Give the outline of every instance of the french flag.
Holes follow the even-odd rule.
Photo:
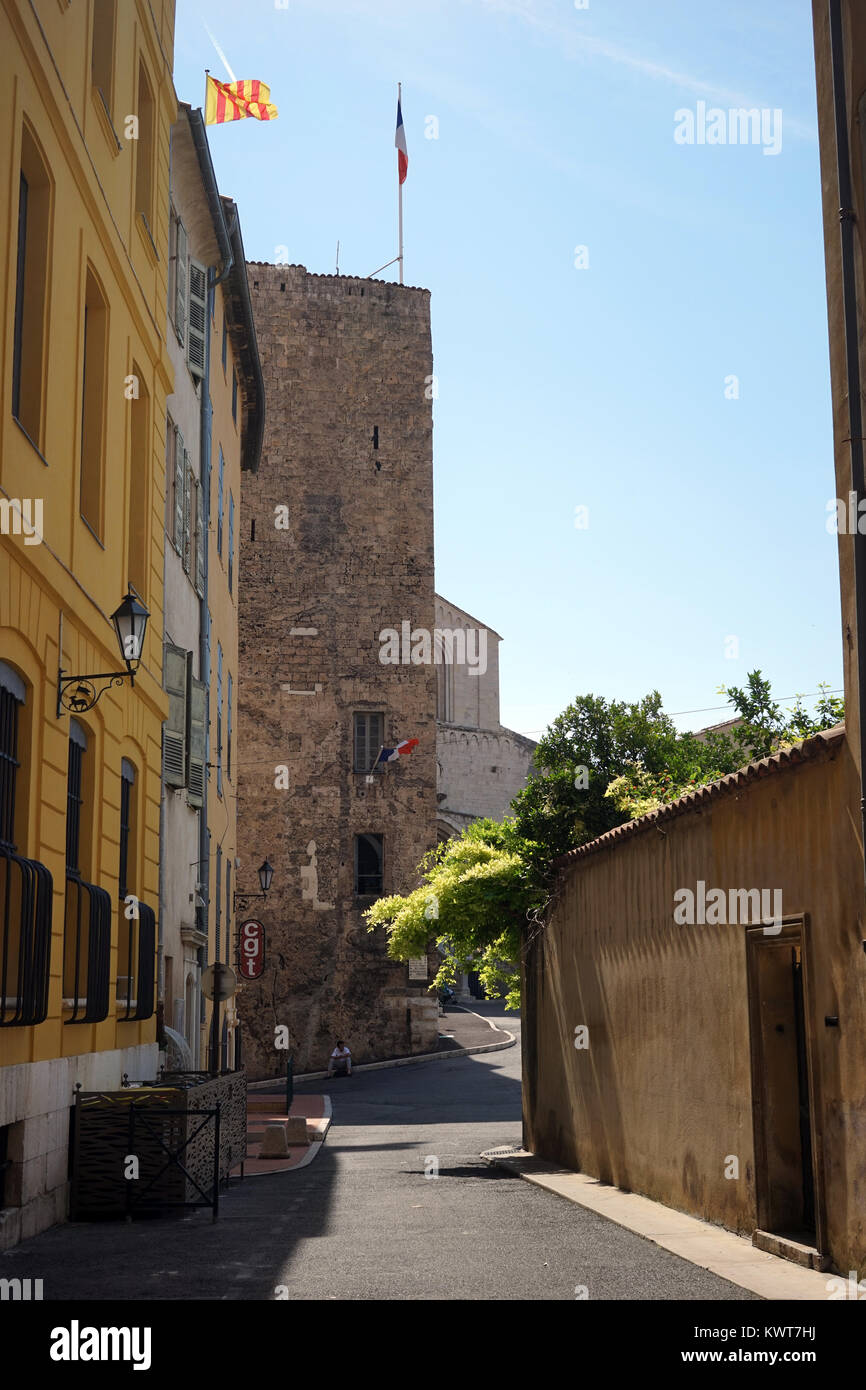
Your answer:
[[[408,154],[400,100],[398,97],[397,120],[395,143],[398,153],[398,166],[399,184],[402,185],[406,180],[408,168]]]
[[[419,740],[416,738],[402,741],[393,748],[387,748],[383,747],[380,751],[377,762],[396,762],[402,756],[411,754],[414,748],[418,746]]]

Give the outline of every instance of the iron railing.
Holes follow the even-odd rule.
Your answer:
[[[121,940],[116,995],[119,1021],[141,1020],[150,1018],[154,1012],[154,984],[156,937],[156,920],[154,910],[139,900],[137,904],[137,918],[127,919],[125,915],[125,903],[121,903],[119,915],[121,933],[126,932],[126,941]]]
[[[64,1007],[72,1011],[65,1022],[71,1024],[103,1021],[108,1015],[109,1001],[111,929],[111,898],[107,891],[83,880],[76,874],[67,873],[64,938],[63,985]]]
[[[0,845],[0,899],[3,911],[0,927],[0,1026],[23,1026],[41,1023],[47,1018],[53,893],[53,877],[43,864],[16,855],[7,845]]]

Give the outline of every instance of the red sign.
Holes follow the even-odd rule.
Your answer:
[[[239,936],[238,955],[238,971],[240,978],[246,981],[255,981],[262,975],[264,965],[265,937],[263,924],[256,920],[249,920],[241,924]]]

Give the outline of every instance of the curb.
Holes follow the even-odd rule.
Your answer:
[[[515,1044],[517,1040],[515,1035],[506,1032],[506,1041],[467,1048],[451,1049],[439,1052],[358,1065],[353,1067],[352,1074],[410,1065],[418,1063],[493,1052],[509,1048]],[[273,1079],[248,1083],[247,1090],[253,1090],[285,1085],[285,1076]],[[297,1084],[315,1080],[327,1079],[328,1075],[327,1071],[319,1071],[298,1075],[293,1078]]]

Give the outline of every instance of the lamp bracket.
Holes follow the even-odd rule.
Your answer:
[[[62,668],[58,671],[57,700],[57,717],[59,718],[64,709],[71,714],[83,713],[93,708],[106,690],[113,686],[122,686],[127,677],[134,686],[134,671],[88,674],[66,676]],[[105,682],[97,688],[94,683],[98,681]]]

